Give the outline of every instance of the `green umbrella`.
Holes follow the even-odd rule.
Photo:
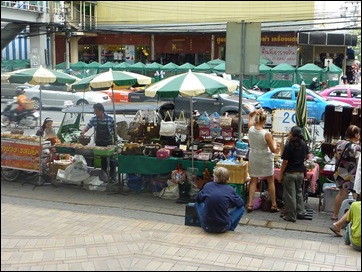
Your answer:
[[[214,71],[215,71],[219,73],[221,73],[225,72],[225,61],[224,63],[220,63],[220,64],[212,68],[213,70]]]
[[[150,97],[154,97],[157,95],[160,97],[170,98],[174,98],[178,96],[178,95],[190,97],[190,113],[191,111],[190,119],[191,127],[193,123],[192,118],[193,104],[192,97],[200,95],[206,93],[210,95],[236,91],[237,87],[237,82],[229,81],[217,76],[209,74],[192,72],[190,69],[189,72],[169,77],[158,82],[152,85],[145,89],[145,95]],[[191,146],[193,146],[193,131],[191,128]],[[194,159],[192,153],[192,169],[194,166]]]
[[[1,76],[1,81],[7,80],[11,83],[17,83],[24,84],[28,82],[29,84],[40,85],[39,90],[40,101],[42,101],[42,95],[41,88],[43,84],[51,83],[56,84],[69,84],[73,83],[79,79],[74,76],[64,73],[53,70],[48,69],[41,66],[37,68],[24,69],[12,72],[7,73]],[[42,152],[39,152],[39,170],[40,174],[42,173]],[[41,102],[39,105],[39,121],[40,129],[42,124],[41,119]],[[39,150],[42,150],[42,141],[39,141]],[[39,184],[41,184],[41,175],[39,176]]]
[[[296,123],[302,130],[302,134],[305,140],[308,141],[311,139],[309,131],[307,127],[307,108],[306,91],[306,87],[305,82],[302,82],[297,98],[296,111]]]

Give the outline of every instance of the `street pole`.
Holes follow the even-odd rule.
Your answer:
[[[65,48],[65,55],[66,69],[66,73],[70,73],[70,56],[69,47],[70,31],[68,23],[68,6],[64,6],[65,26],[65,43],[66,41]]]

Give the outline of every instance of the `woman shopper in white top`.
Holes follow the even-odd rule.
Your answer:
[[[249,155],[249,174],[251,178],[249,189],[249,196],[247,208],[248,213],[253,211],[253,200],[256,189],[257,182],[259,177],[267,177],[268,189],[272,204],[270,212],[278,212],[276,201],[276,197],[274,179],[274,153],[280,153],[280,148],[276,141],[273,138],[270,132],[264,129],[267,118],[266,114],[262,109],[249,113],[249,121],[248,125],[249,129],[248,134],[250,150]]]

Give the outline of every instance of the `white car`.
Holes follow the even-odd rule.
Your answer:
[[[64,102],[72,101],[73,105],[80,105],[93,104],[97,103],[106,104],[111,103],[111,99],[108,95],[101,92],[92,91],[80,92],[76,92],[73,90],[68,90],[68,85],[51,85],[47,84],[42,86],[41,93],[41,99],[40,98],[39,84],[33,87],[25,90],[25,95],[34,102],[34,108],[39,109],[41,100],[41,102],[42,107],[47,107],[64,108],[65,106]]]

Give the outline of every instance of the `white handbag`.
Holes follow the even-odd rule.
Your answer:
[[[184,111],[181,111],[179,117],[176,122],[176,133],[181,134],[189,135],[190,133],[190,127],[187,123],[187,121],[184,114]]]
[[[167,136],[171,137],[175,136],[176,132],[176,124],[174,121],[169,121],[161,120],[160,129],[159,135],[162,136]],[[172,118],[169,112],[168,110],[165,115],[165,120],[167,116],[168,115],[171,120],[172,120]]]

